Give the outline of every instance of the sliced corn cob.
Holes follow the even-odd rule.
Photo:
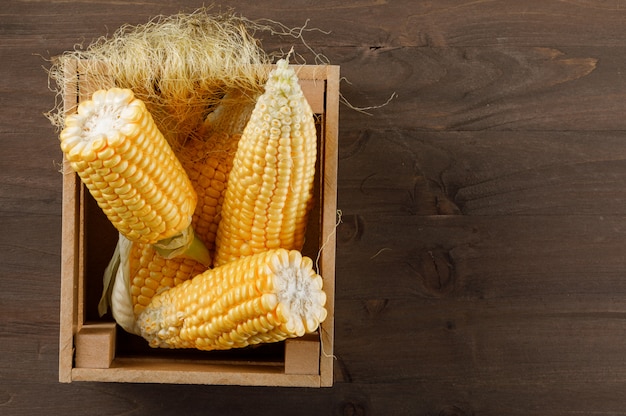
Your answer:
[[[322,288],[323,282],[321,277],[314,272],[312,260],[295,250],[276,249],[241,258],[225,265],[211,269],[173,288],[156,295],[139,316],[136,331],[147,340],[152,347],[175,348],[196,348],[202,350],[212,350],[238,348],[260,343],[275,342],[313,332],[326,317],[326,296]]]
[[[67,159],[116,229],[129,240],[158,245],[163,251],[176,255],[186,252],[209,264],[208,252],[195,237],[190,225],[198,198],[184,170],[141,100],[136,99],[130,89],[113,88],[94,92],[91,100],[81,102],[76,113],[66,118],[65,127],[60,134],[61,147]]]
[[[214,265],[222,265],[240,257],[275,248],[295,249],[300,250],[303,245],[308,212],[311,202],[317,152],[317,138],[312,111],[302,92],[295,72],[284,59],[278,62],[275,69],[269,75],[264,94],[260,96],[240,139],[224,200],[221,220],[217,232]]]
[[[196,197],[192,187],[180,164],[156,127],[143,102],[135,98],[131,90],[114,88],[95,92],[91,100],[81,102],[76,114],[68,116],[64,130],[60,133],[61,147],[70,163],[116,228],[130,240],[151,243],[173,236],[187,227],[196,204]]]

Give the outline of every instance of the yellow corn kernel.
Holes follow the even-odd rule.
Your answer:
[[[242,132],[249,119],[255,104],[254,100],[240,93],[233,92],[226,95],[221,104],[208,115],[204,123],[198,130],[195,135],[189,138],[179,153],[180,160],[191,181],[198,198],[198,202],[191,222],[198,238],[205,244],[212,256],[215,249],[215,242],[220,215],[229,175],[232,168],[233,161]]]
[[[215,132],[205,139],[189,139],[180,154],[180,159],[183,166],[188,173],[197,196],[198,202],[192,220],[192,225],[198,238],[203,242],[212,255],[214,251],[216,235],[229,174],[240,136],[236,134],[228,134],[224,132]]]
[[[297,76],[286,60],[280,60],[269,76],[263,95],[258,99],[249,121],[244,130],[234,159],[224,199],[220,223],[217,232],[214,265],[222,265],[248,254],[261,252],[269,249],[280,248],[301,250],[303,244],[308,211],[311,205],[317,148],[317,137],[312,111],[301,90]]]
[[[155,295],[149,305],[139,314],[136,331],[147,340],[152,347],[175,348],[195,348],[203,350],[214,350],[246,347],[260,342],[275,342],[315,331],[328,314],[325,308],[326,297],[321,276],[315,273],[312,260],[295,250],[275,249],[241,258],[222,266],[211,269],[173,288]]]
[[[76,113],[67,117],[64,128],[60,135],[61,148],[71,166],[77,173],[119,232],[131,240],[151,244],[178,234],[189,226],[197,201],[195,192],[183,168],[154,122],[144,103],[128,89],[113,88],[95,92],[90,100],[81,102]],[[131,223],[124,218],[135,217],[139,222]],[[154,214],[147,220],[143,220],[150,211]]]
[[[204,266],[195,260],[183,257],[178,257],[167,259],[159,255],[151,245],[142,243],[133,243],[130,247],[129,259],[130,265],[132,305],[135,316],[139,315],[156,294],[175,286],[206,270]]]

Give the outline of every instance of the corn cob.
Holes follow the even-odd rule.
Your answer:
[[[151,245],[139,243],[133,243],[130,247],[129,259],[130,273],[130,293],[132,297],[132,302],[134,317],[138,316],[150,302],[154,295],[177,285],[205,271],[206,267],[192,259],[178,257],[167,259],[158,254]]]
[[[191,181],[198,198],[198,202],[192,221],[193,227],[199,237],[212,255],[215,248],[215,240],[228,178],[241,134],[245,125],[249,119],[255,102],[241,93],[229,93],[215,110],[209,114],[194,136],[190,137],[183,148],[179,153],[180,160]]]
[[[232,166],[232,162],[240,136],[220,132],[211,134],[207,140],[189,140],[185,146],[181,161],[191,180],[198,197],[198,202],[192,223],[196,232],[211,254],[215,249],[215,240],[228,178]]]
[[[259,98],[240,139],[224,200],[221,220],[217,232],[214,265],[222,265],[240,257],[276,248],[301,250],[303,244],[308,211],[311,205],[313,183],[315,172],[317,137],[312,111],[301,90],[297,76],[286,60],[281,59],[270,74],[263,94]]]
[[[92,99],[81,103],[76,114],[68,116],[64,130],[60,133],[61,147],[72,167],[79,175],[107,216],[120,232],[133,241],[153,243],[178,233],[189,225],[197,201],[192,186],[170,148],[156,128],[142,101],[135,99],[132,91],[114,88],[107,91],[101,90],[94,93]]]
[[[206,270],[206,266],[195,260],[184,256],[179,256],[169,259],[160,255],[153,245],[130,241],[120,234],[114,253],[104,273],[103,283],[104,289],[98,307],[99,314],[104,316],[110,304],[114,320],[127,332],[134,333],[135,329],[137,316],[150,302],[154,295],[179,284]]]
[[[229,94],[217,108],[187,141],[178,154],[181,163],[188,175],[198,198],[198,202],[192,220],[192,224],[196,237],[204,243],[211,254],[214,249],[215,237],[228,175],[237,146],[237,142],[254,106],[254,101],[241,95]],[[128,266],[121,269],[119,277],[128,287],[120,284],[115,288],[121,292],[115,294],[116,304],[111,306],[119,324],[124,328],[132,327],[138,314],[143,310],[155,294],[174,286],[206,270],[204,266],[186,257],[164,258],[149,244],[134,242],[125,246],[123,256],[128,258]]]
[[[211,269],[173,288],[156,295],[139,316],[136,331],[147,340],[152,347],[173,348],[196,348],[202,350],[213,350],[239,348],[260,343],[275,342],[313,332],[326,317],[326,296],[322,288],[323,282],[321,277],[314,272],[312,260],[295,250],[276,249],[245,257],[216,268]]]
[[[207,116],[204,123],[204,130],[209,133],[220,132],[231,134],[241,135],[250,118],[256,102],[256,92],[247,90],[249,91],[231,91],[226,93],[219,105],[211,112]]]
[[[135,97],[130,89],[111,88],[94,92],[92,99],[80,103],[76,113],[67,117],[64,128],[60,134],[60,145],[70,165],[78,174],[105,214],[118,231],[129,240],[158,245],[166,250],[172,249],[176,255],[188,249],[194,242],[193,249],[199,249],[198,258],[204,262],[210,262],[201,243],[193,238],[194,234],[190,226],[197,199],[195,192],[182,166],[154,122],[144,103]]]

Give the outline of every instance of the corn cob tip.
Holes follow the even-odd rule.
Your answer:
[[[297,94],[301,94],[300,86],[298,82],[298,78],[293,67],[289,65],[287,57],[277,61],[275,68],[270,72],[266,86],[266,90],[269,89],[272,93],[277,92],[287,97],[292,97]]]

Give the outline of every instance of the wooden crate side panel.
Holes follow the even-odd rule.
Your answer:
[[[61,277],[60,302],[59,358],[59,382],[70,382],[74,349],[73,339],[77,323],[77,283],[80,265],[79,242],[80,227],[79,204],[80,182],[68,163],[64,159],[63,164],[62,214]],[[67,114],[74,111],[77,100],[76,94],[78,82],[75,63],[70,62],[64,69],[65,73],[65,80],[63,101],[64,111]]]
[[[72,369],[72,380],[77,381],[88,381],[134,383],[188,384],[259,386],[302,387],[320,387],[320,375],[284,374],[282,366],[274,368],[263,366],[257,368],[240,366],[224,365],[212,365],[177,362],[166,363],[158,361],[150,362],[145,360],[115,359],[112,364],[112,368],[104,369],[78,368]]]
[[[326,76],[324,142],[323,164],[322,168],[323,180],[322,207],[322,234],[320,262],[320,270],[324,280],[325,289],[327,294],[327,304],[328,318],[321,326],[320,364],[321,386],[328,387],[333,385],[334,315],[335,276],[336,238],[337,212],[338,133],[339,103],[339,82],[340,70],[339,66],[328,66]]]
[[[324,114],[325,83],[314,80],[301,79],[299,83],[306,98],[313,112],[317,114]]]
[[[59,347],[59,382],[71,382],[71,372],[74,352],[73,339],[77,323],[77,283],[79,271],[79,227],[78,204],[79,182],[76,176],[65,161],[63,167],[62,239],[61,260],[60,318]]]
[[[323,115],[322,144],[320,151],[320,170],[322,174],[320,181],[321,190],[320,195],[321,200],[319,245],[320,249],[319,258],[319,271],[324,280],[324,285],[328,295],[327,303],[328,317],[320,328],[319,362],[320,386],[333,386],[333,379],[334,310],[335,270],[337,211],[337,180],[338,146],[339,90],[340,66],[301,66],[296,69],[304,93],[314,112]]]

